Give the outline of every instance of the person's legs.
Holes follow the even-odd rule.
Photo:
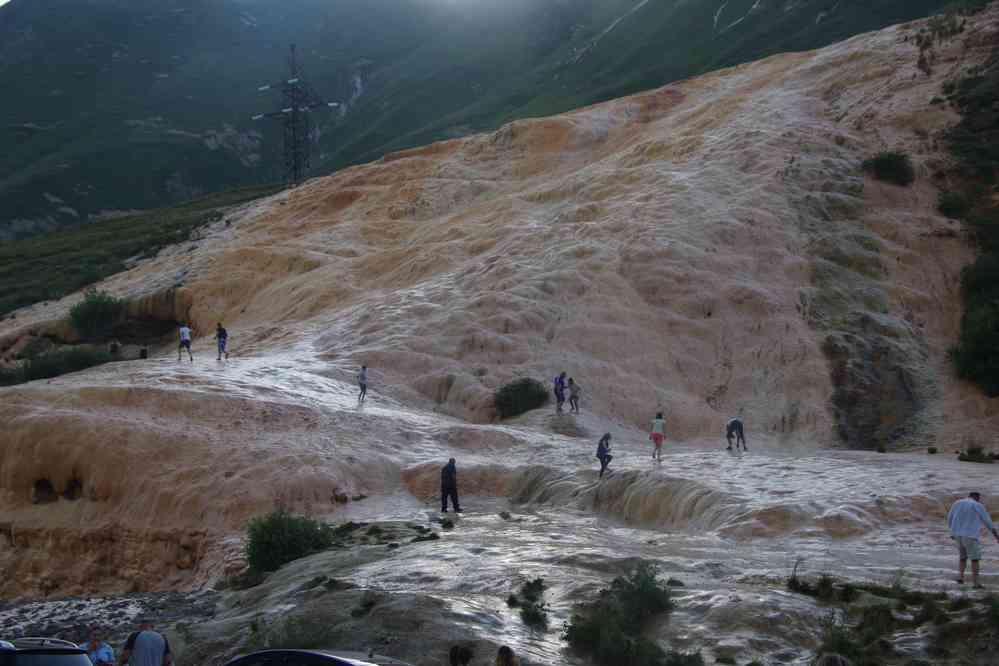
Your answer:
[[[744,435],[744,431],[741,425],[737,429],[737,444],[741,443],[743,450],[747,450]]]
[[[979,582],[980,560],[972,560],[971,563],[972,575],[972,579],[973,587],[981,587]]]
[[[183,344],[178,345],[178,361],[181,361],[182,359]]]
[[[727,431],[726,434],[726,438],[728,442],[728,445],[727,450],[732,450],[733,442],[733,435],[731,431]]]
[[[360,389],[358,400],[361,402],[363,402],[365,398],[366,394],[366,384],[361,384],[359,385]]]
[[[447,512],[448,500],[448,489],[442,488],[441,492],[441,496],[442,512]]]
[[[456,513],[460,513],[461,511],[458,497],[457,488],[453,488],[449,493],[452,505]]]
[[[962,540],[959,538],[956,539],[959,550],[959,576],[957,580],[958,583],[963,583],[964,581],[965,574],[968,557],[968,553]]]

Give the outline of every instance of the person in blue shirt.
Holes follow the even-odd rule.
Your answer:
[[[97,627],[93,627],[89,630],[88,639],[85,643],[80,644],[80,648],[85,650],[91,662],[96,666],[113,666],[115,663],[115,657],[113,649],[105,642],[101,638],[101,632]]]
[[[967,561],[971,559],[973,584],[974,588],[979,589],[983,587],[979,581],[979,570],[982,553],[979,539],[981,528],[987,528],[999,543],[999,532],[981,501],[981,493],[973,492],[967,497],[955,502],[950,510],[947,518],[952,538],[957,543],[959,550],[959,576],[956,582],[963,584]]]

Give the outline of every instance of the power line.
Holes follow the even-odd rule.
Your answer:
[[[303,78],[299,66],[295,44],[291,44],[288,62],[290,76],[281,82],[260,86],[257,91],[264,92],[280,88],[282,96],[281,108],[277,111],[254,115],[252,120],[273,119],[281,119],[283,128],[283,157],[285,169],[285,180],[292,185],[297,185],[303,181],[311,166],[311,145],[312,123],[310,112],[318,108],[334,108],[340,106],[339,102],[332,102],[322,99]]]

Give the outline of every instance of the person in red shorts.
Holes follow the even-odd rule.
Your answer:
[[[649,439],[654,442],[654,449],[652,454],[652,458],[661,461],[661,452],[665,434],[665,422],[662,412],[658,412],[655,418],[652,422]]]

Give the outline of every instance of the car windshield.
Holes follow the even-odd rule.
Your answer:
[[[18,652],[13,662],[13,666],[92,666],[90,659],[85,654],[79,653],[33,651],[31,652]]]

